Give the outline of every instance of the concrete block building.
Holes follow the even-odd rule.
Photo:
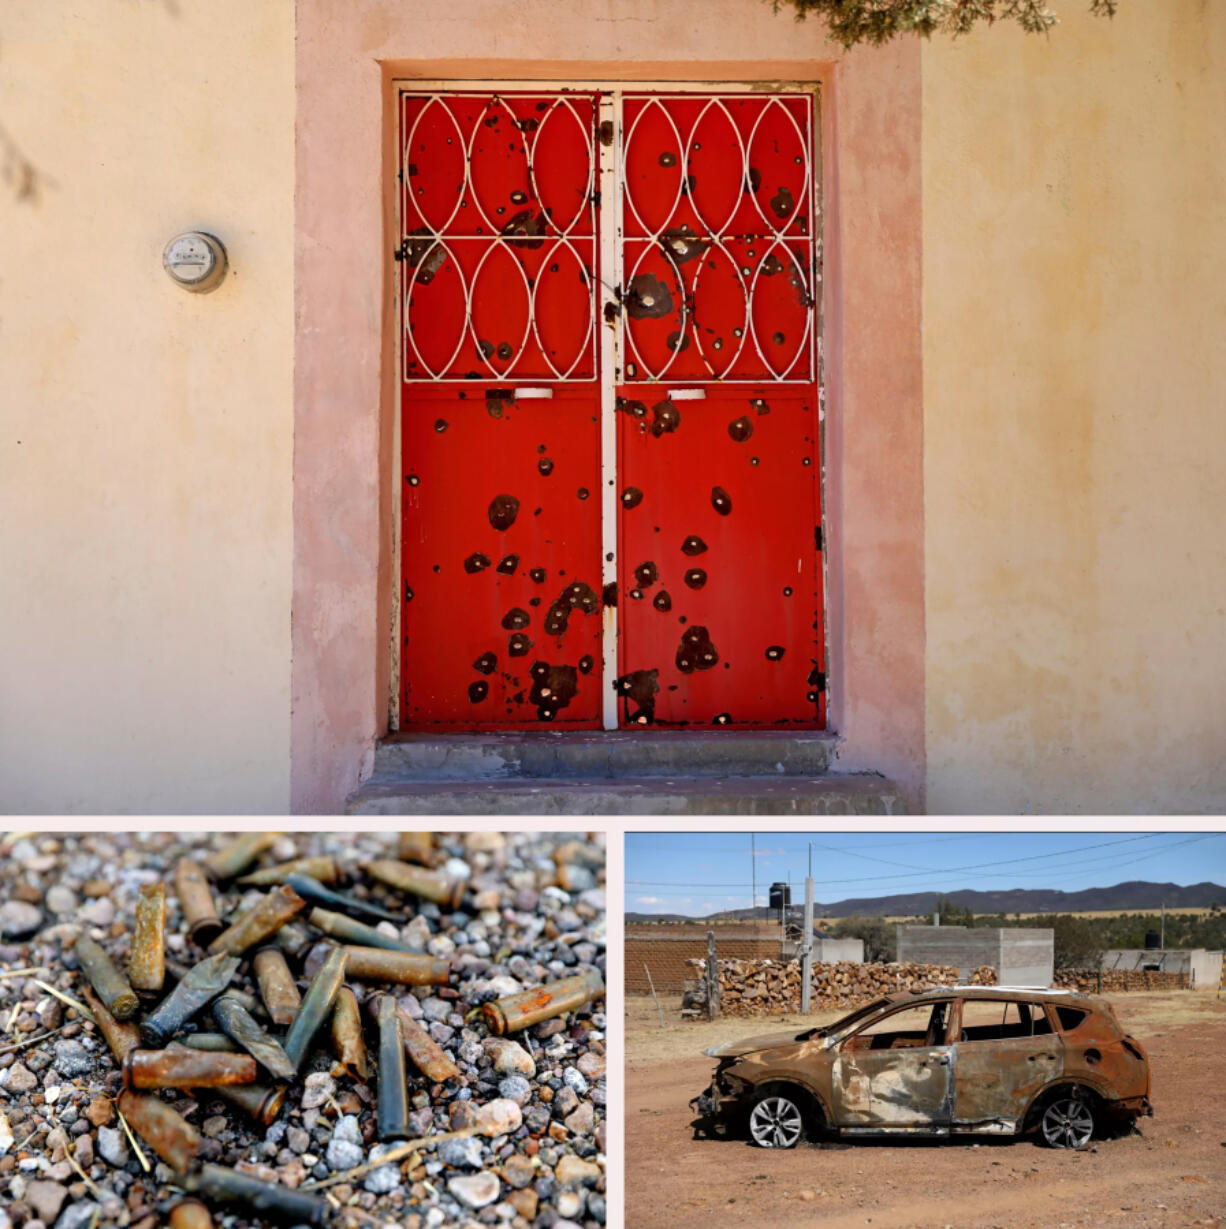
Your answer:
[[[896,928],[898,960],[958,966],[960,978],[966,979],[977,966],[995,966],[999,985],[1051,987],[1054,970],[1054,932],[1049,928],[970,928],[958,926],[931,926],[899,924]]]

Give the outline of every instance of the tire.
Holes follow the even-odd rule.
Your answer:
[[[793,1149],[805,1135],[805,1123],[804,1110],[799,1099],[788,1090],[780,1090],[769,1090],[756,1101],[749,1115],[748,1127],[751,1139],[759,1147],[777,1149]]]
[[[1094,1137],[1099,1124],[1092,1098],[1076,1087],[1059,1090],[1047,1100],[1038,1118],[1039,1136],[1047,1147],[1063,1149],[1081,1149],[1086,1147]]]

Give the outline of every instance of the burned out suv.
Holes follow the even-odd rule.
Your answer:
[[[855,1010],[828,1027],[759,1036],[704,1051],[719,1062],[709,1089],[692,1102],[706,1130],[721,1134],[740,1125],[761,1148],[790,1148],[825,1131],[846,1135],[1020,1134],[1033,1130],[1049,1147],[1083,1148],[1100,1128],[1151,1113],[1148,1059],[1140,1043],[1123,1032],[1106,1001],[1083,994],[1027,988],[954,986],[896,993]]]

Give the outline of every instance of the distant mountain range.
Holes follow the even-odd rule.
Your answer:
[[[945,893],[919,892],[815,904],[815,917],[836,918],[855,916],[915,916],[933,913],[941,895],[977,914],[1074,913],[1092,911],[1130,912],[1159,910],[1164,902],[1167,908],[1207,907],[1213,904],[1226,905],[1226,887],[1208,881],[1192,885],[1130,881],[1112,886],[1071,892],[1051,889],[1020,889],[996,891],[959,890]],[[740,921],[776,919],[779,912],[762,907],[730,910],[699,917],[668,913],[626,913],[626,922]],[[793,888],[793,909],[803,908],[803,884]]]

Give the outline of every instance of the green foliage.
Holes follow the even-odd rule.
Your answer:
[[[914,919],[921,924],[930,924],[934,912],[938,914],[940,925],[972,927],[985,924],[982,918],[977,920],[973,910],[966,906],[961,906],[942,894],[938,899],[933,910],[919,915]]]
[[[868,963],[890,963],[897,959],[896,933],[894,925],[886,922],[880,917],[848,917],[831,924],[823,923],[824,928],[835,938],[858,938],[864,942],[864,960]]]
[[[1059,18],[1044,0],[774,0],[776,9],[786,6],[794,7],[800,17],[812,14],[826,20],[832,39],[849,48],[860,43],[882,44],[900,35],[914,33],[929,37],[935,33],[957,35],[969,33],[976,25],[1013,20],[1027,32],[1044,33],[1056,24]],[[1114,16],[1119,0],[1090,0],[1090,11],[1099,16]]]
[[[1068,915],[1046,915],[1019,919],[999,917],[979,920],[993,926],[1026,927],[1050,927],[1055,931],[1056,967],[1096,967],[1098,955],[1109,949],[1143,949],[1148,931],[1163,932],[1161,914],[1156,913],[1127,913],[1095,917],[1072,917]],[[1168,914],[1165,923],[1164,946],[1170,949],[1191,949],[1226,950],[1226,912],[1212,906],[1205,914]],[[1094,959],[1092,964],[1078,963],[1076,952]]]
[[[1052,916],[1043,920],[1054,930],[1054,963],[1056,968],[1081,969],[1095,969],[1100,968],[1103,954],[1106,948],[1100,928],[1094,926],[1092,920],[1065,914]]]

